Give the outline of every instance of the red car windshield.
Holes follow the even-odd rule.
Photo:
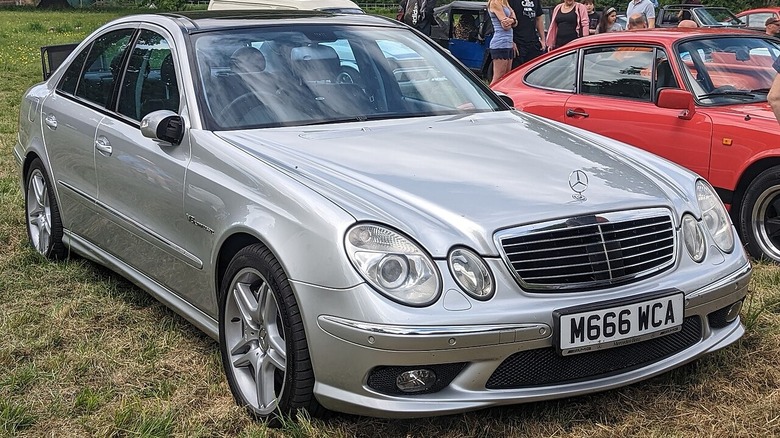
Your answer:
[[[704,104],[731,104],[741,101],[766,100],[766,95],[776,74],[771,65],[780,54],[780,46],[776,42],[769,39],[749,37],[717,38],[700,39],[684,42],[677,47],[683,71],[697,100]]]

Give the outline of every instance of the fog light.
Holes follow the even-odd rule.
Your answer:
[[[730,306],[727,312],[725,319],[728,323],[732,322],[738,317],[741,310],[742,305],[742,301],[740,300]]]
[[[436,381],[436,374],[432,371],[428,369],[419,369],[415,370],[411,370],[400,373],[396,379],[396,385],[399,390],[408,393],[414,393],[424,391],[433,386]]]

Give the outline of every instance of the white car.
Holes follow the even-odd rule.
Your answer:
[[[258,9],[291,10],[314,10],[338,13],[361,14],[365,12],[355,3],[349,0],[270,0],[266,1],[260,0],[210,0],[207,10],[235,10]]]

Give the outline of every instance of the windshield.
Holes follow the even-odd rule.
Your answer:
[[[697,15],[702,26],[710,26],[714,27],[721,26],[742,26],[745,24],[727,9],[726,8],[708,7],[693,8],[693,13]]]
[[[269,27],[233,30],[201,34],[196,37],[195,50],[207,122],[213,129],[241,129],[277,126],[300,126],[329,123],[436,115],[461,114],[501,109],[499,101],[469,74],[461,70],[409,30],[343,26],[299,25],[295,27]]]
[[[741,102],[766,101],[766,95],[777,72],[771,66],[780,53],[780,47],[774,39],[747,36],[735,38],[710,38],[684,42],[678,46],[679,58],[691,90],[698,101],[704,104],[731,104]]]

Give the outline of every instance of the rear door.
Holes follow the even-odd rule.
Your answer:
[[[97,126],[107,113],[106,107],[110,102],[116,78],[116,71],[111,69],[119,64],[134,32],[135,28],[123,28],[105,33],[88,46],[80,51],[68,67],[56,86],[56,91],[42,103],[43,134],[51,164],[53,177],[60,197],[61,212],[65,228],[88,238],[94,238],[96,215],[97,184],[95,165],[95,134]]]

